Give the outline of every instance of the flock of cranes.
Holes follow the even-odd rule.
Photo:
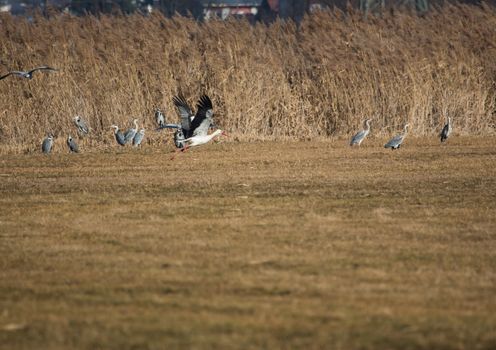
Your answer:
[[[223,130],[218,129],[208,135],[209,128],[215,128],[213,121],[214,114],[212,100],[206,95],[202,95],[198,101],[195,115],[182,95],[173,97],[173,102],[179,113],[181,124],[167,123],[164,115],[158,108],[155,112],[156,130],[169,129],[177,129],[174,133],[174,143],[177,148],[173,157],[179,152],[185,152],[191,147],[201,145],[209,142],[217,136],[228,136]],[[145,128],[139,129],[138,124],[138,119],[133,119],[134,126],[123,133],[117,125],[110,126],[114,129],[115,139],[118,145],[123,146],[130,143],[136,147],[142,143],[145,135]],[[0,80],[12,75],[31,80],[34,72],[41,71],[53,72],[58,70],[45,65],[26,71],[11,71],[0,77]],[[360,146],[370,132],[371,119],[365,119],[364,128],[354,135],[350,142],[350,146]],[[384,148],[399,149],[407,136],[409,124],[404,125],[403,132],[395,136],[384,145]],[[81,116],[77,116],[73,118],[78,134],[83,136],[88,134],[90,130],[85,120]],[[440,134],[441,142],[446,142],[452,130],[451,119],[449,116]],[[49,133],[42,143],[42,152],[47,154],[51,152],[54,140],[53,134]],[[66,142],[70,152],[79,153],[79,148],[72,136],[68,135]]]

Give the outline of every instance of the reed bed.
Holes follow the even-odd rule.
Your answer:
[[[306,17],[299,26],[290,21],[251,25],[239,20],[199,22],[185,17],[166,18],[161,15],[96,16],[74,17],[69,15],[35,16],[32,20],[4,15],[0,16],[0,73],[47,64],[61,69],[56,73],[39,73],[31,81],[10,76],[0,82],[0,144],[3,149],[35,149],[48,131],[61,138],[76,132],[71,119],[79,114],[88,120],[92,130],[91,142],[96,146],[113,143],[110,124],[128,128],[135,117],[147,130],[147,143],[163,142],[164,136],[150,131],[154,128],[153,112],[156,107],[162,108],[169,121],[178,121],[171,99],[181,91],[193,105],[201,93],[208,93],[214,101],[217,124],[242,140],[289,139],[314,139],[348,135],[356,129],[366,117],[373,117],[373,134],[385,136],[398,131],[408,120],[414,135],[423,136],[437,134],[447,116],[453,117],[455,132],[461,134],[493,135],[496,122],[496,9],[484,6],[447,5],[420,17],[406,12],[390,12],[366,19],[358,12],[323,11]]]

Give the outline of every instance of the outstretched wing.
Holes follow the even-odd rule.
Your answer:
[[[57,71],[57,69],[47,66],[39,66],[41,67],[37,67],[33,69],[28,72],[30,74],[36,71],[41,70]]]
[[[181,120],[181,126],[183,130],[188,131],[191,129],[191,118],[193,114],[191,109],[186,101],[182,95],[178,95],[173,98],[173,101],[179,112]]]
[[[0,81],[1,80],[13,74],[16,74],[14,72],[10,72],[0,77]]]
[[[213,111],[213,107],[212,103],[210,99],[207,95],[200,96],[197,106],[198,110],[191,124],[191,126],[194,135],[207,135],[209,128],[213,121],[212,119]]]

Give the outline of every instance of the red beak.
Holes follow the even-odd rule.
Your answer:
[[[223,131],[221,134],[222,135],[226,137],[229,137],[228,134]]]

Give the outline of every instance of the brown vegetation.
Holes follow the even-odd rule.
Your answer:
[[[212,144],[179,156],[174,162],[151,145],[138,152],[110,153],[3,155],[0,161],[0,349],[262,349],[496,349],[496,181],[495,150],[491,140],[453,137],[446,145],[433,147],[433,139],[409,139],[400,152],[380,149],[381,142],[369,139],[362,149],[351,149],[344,143],[325,142]]]
[[[495,116],[496,39],[496,9],[487,7],[447,6],[420,17],[400,12],[364,20],[359,13],[322,12],[306,18],[298,29],[293,22],[279,21],[268,26],[260,24],[253,26],[241,21],[199,23],[186,18],[167,19],[157,14],[150,16],[90,17],[55,16],[51,18],[35,17],[32,23],[22,18],[0,16],[0,38],[1,72],[47,64],[60,68],[61,72],[53,74],[38,74],[30,82],[11,77],[0,82],[0,143],[5,147],[38,147],[44,134],[49,130],[62,137],[75,132],[70,120],[78,113],[90,120],[94,143],[113,142],[109,126],[113,123],[128,127],[132,118],[139,117],[146,127],[153,128],[153,109],[158,106],[164,108],[170,121],[178,118],[170,100],[180,89],[193,103],[202,92],[212,95],[216,109],[218,124],[243,139],[292,138],[312,138],[348,134],[366,117],[374,116],[373,132],[383,134],[395,133],[406,120],[411,122],[414,135],[431,135],[438,132],[447,115],[453,116],[455,132],[466,134],[486,134],[494,132]],[[148,142],[157,141],[148,132]]]

